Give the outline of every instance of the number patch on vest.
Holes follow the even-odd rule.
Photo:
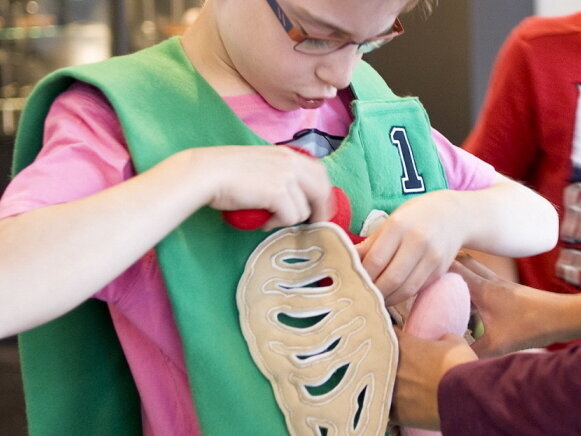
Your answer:
[[[401,127],[392,127],[390,134],[392,144],[398,148],[400,159],[402,165],[403,175],[401,179],[402,188],[404,193],[421,193],[426,191],[423,178],[418,173],[412,150],[409,142],[405,128]]]

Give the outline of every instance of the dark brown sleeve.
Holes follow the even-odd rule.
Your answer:
[[[449,371],[442,380],[439,387],[438,398],[442,432],[445,436],[464,435],[476,436],[481,435],[581,435],[581,345],[573,345],[560,351],[541,353],[518,353],[499,358],[482,360],[461,365]]]

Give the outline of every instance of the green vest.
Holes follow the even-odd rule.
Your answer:
[[[236,287],[247,259],[254,249],[268,234],[261,231],[241,232],[225,224],[219,212],[206,207],[193,214],[159,244],[156,249],[182,341],[197,412],[203,432],[208,435],[287,435],[283,417],[277,406],[269,383],[254,365],[239,327],[235,296]],[[230,144],[267,145],[267,141],[258,137],[242,122],[194,69],[185,55],[177,37],[151,48],[96,64],[69,68],[52,73],[40,83],[30,97],[19,127],[13,169],[16,173],[32,162],[41,147],[43,122],[52,101],[76,79],[99,87],[112,104],[119,119],[137,172],[143,172],[174,153],[186,148]],[[139,401],[104,303],[90,301],[57,320],[21,335],[20,343],[30,434],[119,435],[140,433]],[[350,198],[352,205],[351,231],[358,233],[370,209],[381,209],[390,212],[405,200],[428,191],[447,188],[446,181],[430,132],[429,120],[417,98],[397,98],[368,65],[362,62],[354,74],[352,86],[356,99],[352,105],[354,119],[347,138],[337,151],[323,159],[334,185],[341,187]]]

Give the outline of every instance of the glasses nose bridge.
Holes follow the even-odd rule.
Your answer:
[[[351,83],[352,74],[356,64],[361,60],[361,54],[356,50],[361,43],[353,42],[346,42],[343,46],[332,52],[325,55],[321,56],[320,62],[317,68],[317,74],[318,78],[336,89],[342,89],[346,87]],[[347,47],[355,45],[355,50],[351,51],[345,50]]]
[[[341,49],[345,47],[350,45],[354,45],[356,50],[355,51],[358,55],[360,52],[360,50],[362,46],[363,46],[368,42],[366,41],[359,42],[357,41],[350,41],[345,44],[345,45],[341,47]]]

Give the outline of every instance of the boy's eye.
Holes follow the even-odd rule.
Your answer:
[[[385,40],[377,40],[375,41],[370,41],[362,43],[358,46],[358,48],[357,52],[361,54],[365,54],[377,49],[378,48],[386,44],[388,42]]]
[[[339,41],[329,40],[314,38],[307,38],[300,43],[300,49],[303,50],[319,51],[324,50],[332,50],[340,45],[342,43]]]

